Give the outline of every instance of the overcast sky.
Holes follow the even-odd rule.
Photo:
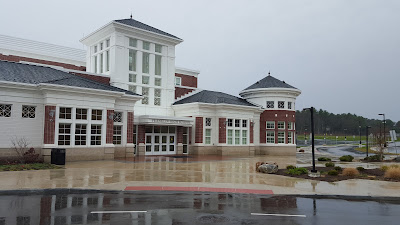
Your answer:
[[[157,1],[141,0],[71,0],[65,1],[45,0],[1,1],[0,14],[0,34],[19,37],[83,49],[79,39],[114,19],[128,18],[132,10],[135,19],[182,38],[185,41],[177,46],[176,55],[176,65],[201,71],[199,78],[199,88],[220,91],[235,95],[248,86],[266,76],[269,70],[273,76],[301,89],[302,93],[297,100],[297,109],[313,106],[335,113],[352,113],[370,118],[381,118],[377,113],[385,113],[387,118],[400,121],[400,0],[242,0],[190,0]]]

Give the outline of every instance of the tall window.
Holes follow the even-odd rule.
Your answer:
[[[136,83],[136,81],[137,75],[135,74],[129,74],[129,82]]]
[[[162,83],[162,79],[160,78],[155,78],[154,83],[155,86],[161,86],[162,85],[161,81]]]
[[[97,73],[97,56],[94,56],[94,60],[93,58],[94,62],[94,73]]]
[[[59,118],[62,119],[71,119],[71,116],[72,108],[60,107]]]
[[[161,89],[154,89],[154,105],[160,106],[161,104]]]
[[[113,128],[113,144],[120,145],[122,142],[122,126],[118,125],[114,125]]]
[[[162,53],[162,45],[159,44],[155,44],[155,52],[160,53]]]
[[[143,52],[142,68],[142,72],[145,73],[147,73],[148,75],[149,71],[149,66],[150,54],[148,53]]]
[[[102,120],[102,110],[93,109],[92,112],[92,120]]]
[[[293,128],[293,123],[291,122],[286,123],[288,124],[288,130],[292,130]]]
[[[248,143],[248,130],[247,121],[249,120],[233,119],[228,119],[227,122],[227,140],[228,145],[247,145]]]
[[[242,144],[247,144],[247,130],[242,130]]]
[[[106,71],[107,73],[110,69],[110,57],[108,49],[106,52]]]
[[[35,111],[36,107],[34,106],[29,106],[23,105],[22,108],[22,118],[35,118]]]
[[[278,143],[285,143],[285,132],[283,131],[279,131],[278,134]]]
[[[136,71],[136,59],[137,51],[135,50],[129,49],[129,71]]]
[[[75,145],[86,145],[87,126],[86,124],[76,124],[75,131]]]
[[[59,124],[58,141],[58,145],[70,145],[71,135],[71,124],[65,124],[61,123]]]
[[[103,73],[103,55],[101,52],[100,57],[100,73]]]
[[[230,145],[234,144],[233,143],[233,129],[232,131],[231,129],[227,131],[227,143]]]
[[[205,129],[205,144],[211,144],[211,129]]]
[[[0,104],[0,117],[11,117],[11,113],[12,105],[10,104]]]
[[[129,38],[129,46],[132,47],[137,47],[137,40],[133,38]]]
[[[161,65],[162,59],[161,61],[162,57],[159,55],[155,55],[155,75],[161,75]]]
[[[292,109],[292,102],[288,102],[288,109]]]
[[[267,101],[267,108],[274,108],[274,101]]]
[[[102,125],[91,125],[91,145],[101,145],[101,129]]]
[[[148,76],[142,76],[142,84],[144,84],[149,85],[150,77]]]
[[[288,132],[288,144],[292,144],[293,140],[293,132]]]
[[[150,43],[146,41],[143,41],[143,49],[146,50],[150,50]]]
[[[267,138],[267,143],[275,143],[275,131],[268,131],[266,132]]]
[[[148,100],[149,92],[149,88],[145,87],[142,87],[142,94],[143,98],[142,100],[142,104],[147,104],[145,105],[149,104],[149,98]]]

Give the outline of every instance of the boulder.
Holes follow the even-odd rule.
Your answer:
[[[393,159],[395,160],[393,161],[400,162],[400,157],[397,157]]]
[[[263,164],[259,166],[258,169],[259,172],[271,174],[277,173],[278,169],[279,169],[277,164]]]

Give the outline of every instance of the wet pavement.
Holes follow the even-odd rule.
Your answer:
[[[66,194],[59,191],[55,193],[45,192],[41,194],[23,195],[0,195],[0,225],[6,225],[23,224],[52,225],[79,224],[110,224],[114,225],[125,224],[255,224],[363,224],[398,224],[400,208],[400,199],[359,199],[355,198],[343,199],[318,198],[312,197],[259,195],[249,194],[160,192],[110,192],[90,193],[70,192]]]
[[[324,153],[330,154],[336,156],[351,155],[357,157],[365,157],[366,155],[367,154],[356,150],[354,149],[358,147],[359,146],[349,145],[342,145],[338,146],[328,146],[318,147],[316,148],[319,152]],[[375,154],[371,154],[369,155],[373,155]]]
[[[234,158],[206,161],[200,159],[196,161],[184,162],[180,159],[168,157],[166,161],[156,157],[150,157],[143,162],[119,161],[95,161],[66,163],[65,169],[53,170],[0,172],[0,190],[63,188],[96,189],[103,190],[124,190],[128,187],[141,186],[174,187],[231,188],[240,189],[267,190],[274,194],[319,194],[370,196],[400,196],[400,182],[393,182],[366,180],[348,180],[333,183],[259,173],[255,171],[255,162],[277,163],[282,169],[289,165],[296,165],[297,157],[278,157],[265,156],[261,157]]]

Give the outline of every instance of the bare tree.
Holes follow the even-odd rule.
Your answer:
[[[29,142],[25,137],[20,137],[14,136],[16,137],[11,138],[11,148],[16,152],[18,159],[21,163],[25,163],[25,159],[24,155],[27,150],[28,150]]]
[[[379,135],[376,135],[375,137],[375,141],[377,149],[376,154],[379,155],[380,161],[382,161],[384,157],[385,144],[385,140],[383,136]]]

